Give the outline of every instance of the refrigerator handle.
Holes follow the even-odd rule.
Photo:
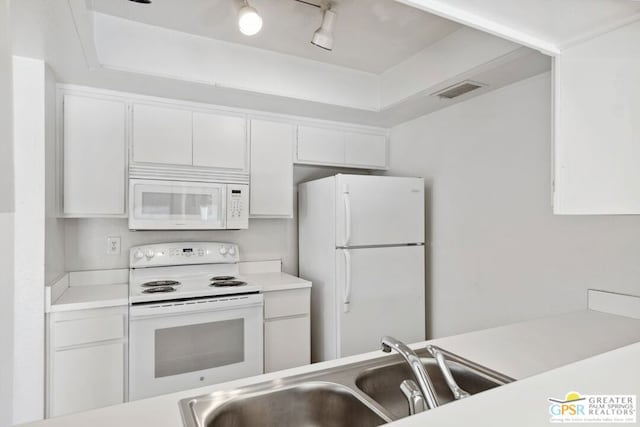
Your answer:
[[[349,190],[347,185],[345,185],[343,191],[343,197],[345,213],[345,237],[344,246],[348,246],[351,238],[351,204],[350,199]]]
[[[344,249],[343,251],[345,259],[345,287],[343,304],[344,312],[348,313],[350,309],[351,285],[351,255],[348,249]]]

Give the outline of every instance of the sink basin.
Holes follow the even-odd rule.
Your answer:
[[[362,391],[390,412],[394,418],[401,418],[409,415],[409,408],[407,400],[401,391],[400,385],[404,379],[415,379],[407,363],[403,361],[386,365],[368,369],[360,374],[356,379],[356,386]],[[481,372],[457,362],[448,361],[447,363],[458,385],[472,395],[504,384],[511,380],[498,374],[489,371]],[[432,382],[439,401],[441,405],[453,401],[454,398],[435,360],[431,358],[420,358]]]
[[[344,427],[361,427],[378,426],[409,415],[408,402],[399,388],[403,380],[415,378],[406,363],[399,355],[391,355],[365,361],[273,380],[228,391],[220,391],[181,400],[180,407],[185,427],[247,427],[251,426],[282,427]],[[478,393],[513,381],[512,379],[443,350],[447,364],[459,386],[472,394]],[[430,376],[441,404],[451,401],[453,397],[434,359],[427,357],[429,353],[425,349],[417,351]]]
[[[386,424],[388,420],[381,417],[348,388],[339,384],[323,382],[308,382],[286,388],[246,394],[228,399],[216,406],[215,399],[201,402],[193,401],[191,403],[193,413],[201,413],[203,408],[205,414],[195,425],[205,427],[252,427],[256,426],[273,427],[296,427],[300,426],[311,427],[371,427]],[[213,405],[215,409],[209,410]],[[199,404],[202,408],[197,408]]]

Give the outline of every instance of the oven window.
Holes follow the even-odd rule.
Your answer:
[[[205,370],[232,364],[244,362],[244,319],[234,319],[229,320],[155,330],[155,377],[157,378]]]

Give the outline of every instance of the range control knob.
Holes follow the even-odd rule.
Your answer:
[[[231,246],[228,251],[229,255],[230,255],[234,256],[236,253],[235,247]]]
[[[155,253],[153,249],[148,249],[145,254],[147,258],[151,259],[152,258],[155,256]]]
[[[134,258],[138,260],[142,259],[144,256],[144,254],[141,250],[137,250],[134,254]]]
[[[227,253],[227,248],[223,246],[219,249],[219,253],[222,255],[226,255]]]

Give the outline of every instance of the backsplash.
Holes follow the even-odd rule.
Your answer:
[[[297,224],[296,220],[276,219],[266,219],[250,220],[249,230],[226,231],[129,231],[127,219],[65,219],[66,239],[65,254],[67,271],[122,268],[128,268],[129,262],[128,256],[130,247],[139,245],[163,242],[182,241],[216,241],[237,243],[240,248],[241,260],[246,261],[281,259],[283,264],[283,271],[297,275]],[[111,236],[119,236],[121,240],[121,253],[117,255],[107,255],[107,239]]]

